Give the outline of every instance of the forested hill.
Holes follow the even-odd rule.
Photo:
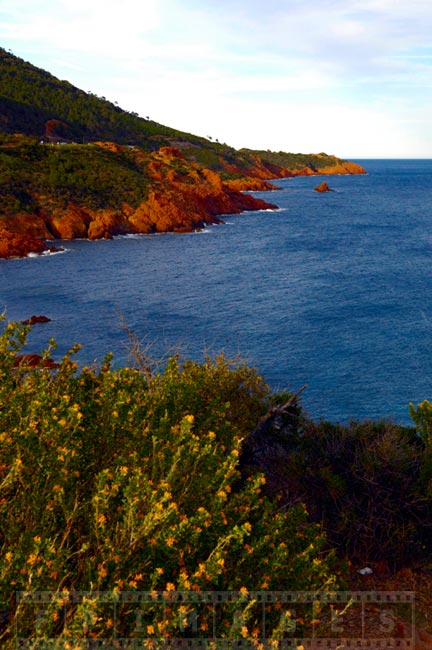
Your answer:
[[[264,178],[281,176],[281,167],[295,170],[309,169],[313,174],[319,166],[329,168],[337,164],[347,162],[325,154],[314,155],[306,154],[284,154],[286,158],[272,152],[256,151],[248,149],[237,150],[227,145],[168,127],[123,109],[105,98],[79,89],[70,84],[0,48],[0,132],[8,134],[20,133],[54,141],[59,140],[80,144],[97,141],[108,141],[123,145],[135,145],[148,152],[156,151],[163,146],[172,146],[180,149],[186,158],[214,171],[222,172],[225,178],[239,178],[245,175]]]
[[[239,165],[243,168],[254,164],[254,155],[236,152],[234,148],[165,126],[131,112],[126,111],[104,97],[99,97],[91,92],[86,92],[15,56],[0,48],[0,132],[12,134],[19,133],[80,144],[97,141],[108,141],[124,145],[135,145],[148,152],[156,151],[163,146],[175,146],[183,151],[185,156],[213,170],[220,171],[229,163]]]
[[[309,171],[314,174],[358,173],[359,166],[354,163],[341,159],[333,155],[329,155],[323,152],[315,154],[293,153],[281,151],[275,152],[268,150],[253,150],[244,148],[239,151],[244,155],[251,155],[258,156],[265,164],[290,170],[292,174]]]
[[[52,125],[56,133],[65,139],[79,143],[98,140],[112,141],[121,144],[134,144],[148,150],[155,150],[164,145],[174,138],[185,139],[192,143],[200,143],[202,139],[189,134],[183,134],[170,128],[140,117],[135,113],[125,111],[106,99],[89,92],[78,89],[68,82],[59,80],[48,72],[36,67],[0,48],[0,109],[1,131],[8,133],[23,133],[27,135],[43,136],[46,132],[48,122],[55,120],[62,121],[63,125]]]

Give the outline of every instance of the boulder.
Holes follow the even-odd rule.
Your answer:
[[[326,181],[323,181],[322,183],[314,188],[314,191],[321,192],[332,192],[335,190],[330,189]]]
[[[49,358],[44,359],[41,355],[37,354],[27,353],[29,354],[17,355],[14,364],[14,368],[23,368],[27,369],[34,368],[44,368],[55,369],[59,367],[59,364],[54,361],[53,359]]]
[[[46,316],[42,315],[39,316],[33,315],[30,318],[22,321],[21,322],[22,325],[31,325],[39,323],[46,323],[51,321],[51,319]]]
[[[41,254],[49,250],[45,242],[41,239],[25,235],[18,234],[0,229],[0,258],[24,257],[31,253],[36,254]]]

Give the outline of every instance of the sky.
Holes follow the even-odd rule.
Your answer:
[[[0,0],[0,46],[82,89],[116,102],[123,108],[175,128],[226,143],[234,147],[309,153],[324,152],[347,158],[432,158],[432,0]]]

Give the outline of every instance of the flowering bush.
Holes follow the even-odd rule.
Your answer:
[[[314,590],[334,587],[333,559],[323,554],[324,540],[318,527],[308,523],[302,504],[286,509],[262,493],[264,478],[257,472],[241,483],[237,464],[243,441],[269,403],[269,389],[255,370],[241,364],[234,366],[222,357],[199,364],[171,357],[162,373],[144,373],[132,368],[112,369],[109,356],[101,368],[77,368],[72,352],[64,357],[56,371],[41,365],[31,369],[15,362],[24,342],[27,328],[9,323],[0,339],[0,582],[4,622],[0,637],[2,648],[14,647],[16,630],[23,638],[60,640],[113,637],[133,638],[138,635],[156,639],[187,636],[192,604],[164,606],[163,622],[159,600],[141,610],[139,632],[129,603],[122,600],[122,592],[151,592],[158,593],[238,591],[240,601],[226,604],[214,630],[221,639],[235,634],[245,638],[257,638],[260,613],[251,599],[244,596],[253,590]],[[52,592],[43,618],[36,623],[21,593]],[[203,608],[193,634],[206,637],[210,628],[212,612]],[[275,609],[267,615],[267,636],[277,635],[282,614]],[[118,602],[115,622],[106,608],[105,595]],[[75,598],[79,592],[89,592],[85,598]],[[233,628],[234,618],[242,625]]]

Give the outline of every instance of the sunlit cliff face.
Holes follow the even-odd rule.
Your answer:
[[[257,155],[251,156],[242,164],[241,160],[232,164],[222,160],[225,174],[239,177],[225,181],[218,172],[208,169],[184,157],[181,151],[173,147],[162,147],[156,152],[149,154],[136,147],[128,147],[109,142],[98,142],[93,144],[119,157],[119,163],[132,154],[133,161],[139,171],[139,185],[146,190],[141,196],[147,197],[136,202],[124,200],[115,208],[116,200],[109,205],[89,206],[85,187],[79,200],[72,196],[66,203],[48,192],[46,196],[38,196],[29,183],[29,193],[38,207],[31,212],[23,209],[13,214],[4,216],[0,222],[0,257],[24,256],[31,252],[38,253],[47,249],[44,241],[58,239],[70,240],[76,238],[109,239],[118,234],[134,233],[189,232],[201,228],[207,224],[220,223],[219,215],[237,213],[247,210],[271,209],[277,206],[242,192],[247,190],[258,191],[277,189],[265,179],[315,174],[316,170],[310,167],[290,169],[267,162]],[[335,160],[334,165],[320,169],[319,173],[356,174],[364,171],[358,164]],[[116,199],[114,188],[109,197]]]
[[[220,222],[218,215],[225,213],[236,213],[247,210],[277,207],[260,199],[240,193],[239,189],[247,189],[248,184],[245,180],[240,188],[232,188],[225,184],[216,172],[199,168],[196,164],[186,161],[176,149],[165,148],[153,156],[146,169],[150,185],[148,196],[136,209],[125,203],[118,209],[93,209],[70,202],[65,208],[57,206],[54,200],[50,207],[31,214],[25,212],[4,219],[0,228],[0,257],[24,256],[31,252],[39,253],[46,249],[44,240],[86,238],[91,239],[110,238],[114,235],[123,233],[190,232],[207,224]],[[181,160],[181,170],[176,170],[175,165]],[[112,145],[111,151],[118,149],[117,145]],[[259,184],[259,189],[265,188]]]

